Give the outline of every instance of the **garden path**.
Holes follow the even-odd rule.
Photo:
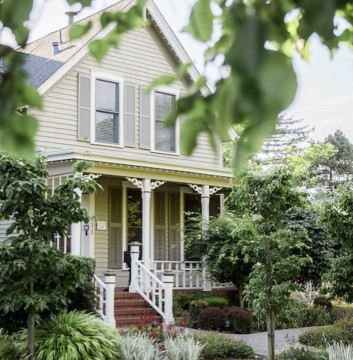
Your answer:
[[[259,333],[245,334],[238,334],[218,333],[232,339],[243,340],[252,347],[257,355],[268,355],[267,338],[267,332],[257,332]],[[276,351],[282,350],[289,345],[301,345],[298,341],[299,335],[303,332],[316,327],[305,327],[303,328],[276,330],[275,333]],[[207,331],[197,330],[188,328],[187,331],[189,333],[210,333]]]

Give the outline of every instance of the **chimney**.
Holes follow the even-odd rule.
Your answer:
[[[52,42],[53,48],[53,55],[55,55],[59,53],[59,42]]]
[[[64,13],[68,16],[68,24],[69,26],[74,23],[74,17],[79,13],[74,11],[73,11],[69,11]]]

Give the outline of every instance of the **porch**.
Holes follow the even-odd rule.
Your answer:
[[[68,239],[56,239],[56,247],[73,254],[93,257],[96,261],[96,282],[98,298],[98,310],[106,320],[114,326],[114,296],[115,288],[127,288],[132,293],[138,293],[169,323],[173,323],[172,304],[173,290],[208,290],[225,286],[212,282],[203,266],[198,248],[185,251],[183,240],[184,225],[188,220],[186,213],[191,212],[201,213],[204,222],[223,211],[224,191],[229,185],[229,177],[204,177],[201,183],[196,183],[199,174],[168,173],[160,174],[157,179],[139,169],[120,171],[111,175],[107,170],[96,166],[93,171],[99,174],[98,181],[101,187],[96,194],[80,194],[83,204],[96,219],[88,224],[72,224]],[[130,250],[132,256],[131,263],[131,281],[129,282],[130,269],[123,256]],[[52,181],[54,188],[66,174],[53,174]]]

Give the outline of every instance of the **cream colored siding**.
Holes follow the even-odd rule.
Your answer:
[[[1,221],[0,224],[0,242],[2,242],[7,238],[6,233],[7,229],[11,224],[13,222],[9,221]],[[13,236],[12,234],[11,236]]]
[[[198,142],[198,146],[193,155],[189,158],[177,155],[156,153],[149,150],[128,147],[124,148],[92,144],[78,140],[78,73],[90,73],[91,71],[108,73],[122,78],[127,82],[142,86],[146,86],[161,74],[173,74],[175,70],[172,59],[153,30],[142,28],[126,34],[118,50],[113,48],[99,65],[89,54],[68,74],[44,96],[44,108],[42,112],[32,110],[31,113],[37,116],[40,121],[36,141],[38,148],[45,151],[67,148],[72,148],[78,151],[88,152],[93,155],[110,156],[123,159],[140,160],[161,165],[166,164],[171,164],[182,167],[186,166],[196,168],[212,168],[216,169],[221,167],[220,156],[214,153],[211,148],[206,135],[200,135]],[[139,122],[140,100],[138,95],[136,101],[136,143],[139,144]],[[184,94],[186,88],[179,82],[172,87]]]

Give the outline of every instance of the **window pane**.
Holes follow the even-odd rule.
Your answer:
[[[96,142],[110,143],[119,144],[119,118],[118,114],[107,113],[96,111],[96,128],[95,126],[96,134]]]
[[[166,128],[163,122],[166,116],[174,109],[175,105],[175,96],[170,94],[160,93],[162,92],[156,92],[155,95],[155,146],[156,150],[164,151],[169,152],[176,152],[175,139],[175,126]]]
[[[114,112],[118,112],[119,108],[118,97],[119,99],[119,84],[100,80],[96,80],[96,110],[102,110]]]

